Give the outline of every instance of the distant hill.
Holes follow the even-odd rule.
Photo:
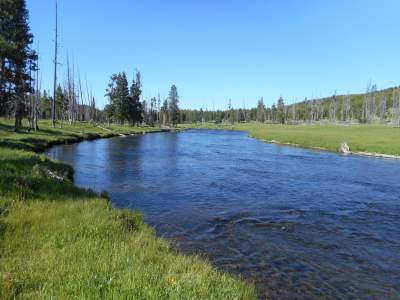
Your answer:
[[[340,95],[333,95],[329,97],[314,99],[306,99],[300,102],[287,106],[289,119],[293,119],[294,112],[297,114],[295,119],[302,120],[306,120],[317,121],[323,119],[332,119],[335,104],[336,104],[335,119],[340,121],[351,120],[357,120],[361,122],[365,122],[378,120],[382,117],[387,120],[391,118],[393,113],[393,107],[394,99],[398,99],[400,95],[400,87],[393,87],[381,90],[376,90],[373,85],[368,93]],[[346,116],[346,103],[347,105],[347,118]]]

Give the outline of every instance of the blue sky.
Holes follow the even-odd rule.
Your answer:
[[[59,0],[59,23],[61,67],[59,77],[65,77],[65,56],[67,51],[73,56],[82,78],[86,78],[94,93],[100,107],[107,103],[104,93],[111,73],[125,70],[131,79],[135,68],[141,70],[143,82],[143,97],[148,98],[160,94],[166,96],[172,83],[177,85],[182,108],[226,108],[230,97],[234,107],[255,106],[260,96],[269,105],[282,95],[287,102],[313,97],[329,96],[334,93],[363,92],[370,78],[380,88],[400,85],[400,27],[399,22],[400,0],[283,0],[237,1],[231,0],[177,1],[81,0]],[[35,36],[35,48],[38,42],[41,56],[42,88],[51,89],[54,22],[54,0],[27,0],[32,32]]]

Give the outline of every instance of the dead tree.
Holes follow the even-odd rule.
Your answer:
[[[96,115],[97,113],[96,108],[96,104],[95,97],[92,96],[90,108],[90,122],[93,124],[97,123],[96,122],[97,117]]]
[[[157,110],[158,114],[157,119],[158,127],[161,127],[161,100],[160,93],[158,93],[157,106]]]
[[[351,118],[351,100],[349,95],[346,95],[343,100],[342,109],[342,120],[345,121],[349,121]]]
[[[39,65],[37,65],[35,77],[35,94],[33,98],[32,112],[33,128],[36,132],[39,129],[38,124],[39,107],[40,101],[40,95],[41,83],[39,77]],[[39,60],[39,48],[37,52],[38,54],[38,62]]]
[[[80,73],[80,71],[78,71],[78,97],[80,101],[78,101],[77,102],[75,97],[75,105],[76,106],[75,113],[75,119],[79,120],[80,121],[85,121],[85,105],[86,101],[90,102],[90,99],[87,88],[87,79],[86,82],[86,99],[83,91],[81,78]]]
[[[370,99],[369,106],[370,104],[369,111],[370,115],[369,117],[369,121],[371,122],[375,119],[377,110],[376,101],[376,85],[373,85],[371,91]]]
[[[398,89],[393,91],[393,104],[392,121],[394,125],[395,126],[400,127],[400,94]]]
[[[364,97],[362,107],[362,118],[364,121],[369,123],[373,121],[376,115],[376,103],[375,99],[376,91],[376,85],[372,85],[371,81],[369,81],[367,85],[367,89],[365,94]]]
[[[296,100],[292,105],[292,120],[295,121],[297,120],[296,107]]]
[[[55,106],[56,100],[57,79],[57,67],[58,61],[57,63],[58,49],[58,7],[57,0],[55,2],[55,38],[54,59],[54,71],[53,90],[52,109],[51,108],[52,124],[53,128],[55,128],[56,120],[56,104]]]
[[[381,122],[384,123],[386,119],[387,101],[387,99],[386,94],[382,93],[384,94],[382,95],[379,107],[379,117]]]
[[[70,125],[74,123],[76,118],[76,113],[77,93],[75,85],[75,71],[74,62],[72,62],[72,71],[70,65],[68,51],[67,54],[67,83],[66,81],[67,98],[68,104],[66,108],[67,110],[67,114]]]
[[[336,116],[337,106],[336,95],[334,95],[330,103],[329,116],[330,121],[332,122],[336,122]]]

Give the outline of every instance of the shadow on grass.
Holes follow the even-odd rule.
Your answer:
[[[3,139],[1,140],[0,141],[0,147],[22,150],[33,150],[32,145],[25,144],[20,141],[11,139]]]
[[[6,147],[8,148],[22,150],[39,152],[44,150],[48,148],[53,145],[67,143],[71,143],[75,142],[80,141],[85,138],[89,139],[93,139],[98,137],[98,135],[89,135],[86,137],[81,136],[77,134],[69,134],[57,139],[58,138],[52,139],[47,139],[43,137],[26,137],[17,139],[13,138],[6,138],[0,139],[0,147]]]
[[[73,179],[74,169],[69,165],[63,163],[50,160],[50,159],[39,156],[32,155],[32,156],[23,157],[12,159],[0,159],[0,166],[1,174],[5,171],[12,172],[15,174],[28,174],[33,171],[34,167],[43,168],[50,170],[60,176],[72,181]]]
[[[0,123],[0,130],[6,131],[14,133],[29,134],[38,134],[43,133],[51,135],[61,135],[65,134],[61,131],[55,128],[53,129],[43,129],[39,127],[39,130],[35,131],[29,127],[26,127],[24,126],[19,129],[19,131],[15,131],[15,129],[13,125],[8,124]]]
[[[0,130],[10,131],[14,131],[14,126],[6,124],[0,123]]]
[[[61,201],[65,199],[78,198],[95,198],[100,196],[90,189],[77,188],[71,181],[60,181],[52,178],[29,176],[16,176],[12,174],[3,174],[0,178],[0,189],[1,193],[0,196],[10,197],[17,200],[21,200],[25,201],[30,200],[51,200]]]

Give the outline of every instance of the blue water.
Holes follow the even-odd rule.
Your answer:
[[[75,183],[79,186],[92,188],[97,191],[107,190],[116,206],[141,210],[148,223],[155,227],[158,235],[172,240],[173,244],[184,252],[205,255],[219,268],[240,275],[256,285],[260,297],[274,299],[400,299],[400,161],[348,156],[264,143],[250,138],[243,132],[203,130],[190,130],[179,133],[157,133],[131,137],[106,139],[54,147],[47,152],[47,156],[67,162],[75,168]]]

